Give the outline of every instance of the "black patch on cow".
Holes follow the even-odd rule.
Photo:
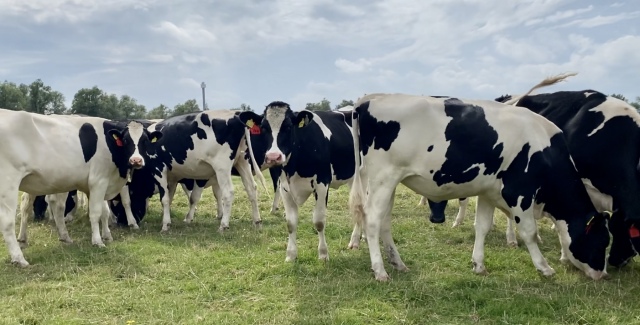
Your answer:
[[[396,121],[383,122],[378,120],[370,114],[369,109],[370,101],[363,102],[355,110],[358,114],[360,123],[367,126],[360,128],[360,146],[363,154],[367,155],[369,148],[373,146],[374,150],[382,149],[388,151],[400,132],[400,124]]]
[[[41,221],[45,219],[45,213],[48,207],[48,203],[47,203],[44,195],[40,195],[42,196],[36,196],[34,202],[33,201],[34,220],[37,221]]]
[[[512,99],[512,96],[507,94],[505,95],[503,95],[495,99],[495,101],[497,101],[503,103]]]
[[[519,216],[515,216],[514,219],[516,223],[520,223],[520,217]]]
[[[432,145],[430,145],[427,150],[429,151],[427,152],[431,152],[433,150],[434,146]]]
[[[89,123],[84,123],[80,128],[79,133],[79,137],[84,159],[86,163],[94,156],[97,150],[97,145],[98,137],[95,129],[93,125]]]
[[[69,192],[68,192],[65,203],[64,215],[62,216],[65,216],[71,212],[76,206],[77,196],[77,190],[73,190]]]
[[[445,130],[445,139],[450,142],[445,155],[446,159],[441,168],[434,173],[433,180],[440,186],[447,183],[461,184],[469,182],[479,175],[480,168],[474,164],[482,164],[485,168],[484,175],[495,174],[503,162],[502,154],[503,144],[498,142],[498,133],[486,120],[483,108],[473,105],[464,103],[456,99],[444,100],[445,114],[452,118]]]
[[[201,117],[201,121],[204,125],[209,126],[211,126],[211,121],[208,115],[206,114],[202,114]]]
[[[434,172],[434,170],[430,170],[430,173],[433,174]]]

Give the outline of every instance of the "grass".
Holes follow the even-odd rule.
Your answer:
[[[29,223],[30,246],[23,251],[31,266],[23,269],[10,265],[5,247],[4,263],[0,263],[0,324],[408,324],[640,324],[639,267],[634,262],[621,271],[610,270],[611,280],[593,282],[576,270],[559,262],[560,245],[548,221],[541,222],[542,252],[558,273],[551,279],[540,278],[523,243],[517,249],[506,246],[504,215],[496,216],[497,228],[489,233],[486,246],[486,264],[490,275],[479,276],[472,273],[470,261],[474,238],[472,213],[461,228],[450,228],[458,203],[449,204],[446,224],[436,225],[427,221],[428,208],[416,206],[419,196],[401,186],[398,190],[394,212],[393,233],[401,254],[410,271],[406,273],[397,273],[387,264],[392,280],[388,283],[376,283],[371,272],[367,245],[363,242],[359,251],[346,250],[352,226],[346,207],[348,193],[346,187],[331,192],[326,230],[330,259],[326,264],[317,259],[317,238],[311,220],[312,200],[302,207],[298,233],[299,257],[296,263],[284,263],[287,234],[284,215],[269,215],[270,199],[263,191],[260,200],[263,222],[262,231],[253,230],[246,194],[235,178],[236,197],[229,232],[217,233],[218,221],[211,217],[216,208],[211,191],[205,191],[193,224],[185,225],[182,220],[187,211],[187,201],[182,192],[178,192],[172,211],[172,225],[169,233],[161,234],[160,204],[155,200],[139,231],[112,226],[114,242],[101,249],[91,246],[88,219],[82,212],[68,227],[74,244],[59,244],[53,223]]]

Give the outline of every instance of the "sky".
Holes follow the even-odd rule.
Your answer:
[[[446,95],[472,99],[493,99],[501,95],[523,93],[547,76],[568,72],[578,72],[577,76],[544,91],[593,89],[609,94],[618,93],[632,99],[640,95],[640,0],[610,1],[578,0],[210,0],[0,0],[0,79],[18,83],[30,83],[39,78],[46,84],[64,94],[68,107],[78,89],[96,86],[109,93],[130,95],[149,109],[162,104],[172,107],[189,99],[202,100],[201,82],[206,82],[206,105],[211,109],[239,107],[242,102],[259,111],[274,100],[286,101],[295,110],[303,109],[306,103],[329,99],[334,106],[343,99],[354,100],[369,92],[394,92],[428,95]]]

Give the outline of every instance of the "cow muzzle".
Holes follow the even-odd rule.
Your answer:
[[[272,166],[281,165],[284,163],[284,155],[280,152],[268,152],[265,157],[265,164],[270,167]]]
[[[144,167],[144,159],[143,161],[142,157],[131,157],[129,160],[129,162],[130,166],[136,169],[138,169]]]

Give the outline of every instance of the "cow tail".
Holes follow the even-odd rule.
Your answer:
[[[353,109],[352,114],[352,136],[354,144],[355,171],[349,197],[349,209],[355,223],[364,227],[364,223],[366,219],[364,208],[365,191],[363,189],[361,173],[360,150],[359,127],[359,117],[357,111]]]
[[[247,142],[248,150],[250,154],[250,159],[254,170],[261,184],[267,193],[269,192],[268,187],[267,189],[266,181],[259,166],[256,161],[253,153],[251,139],[250,135],[249,130],[248,128],[245,128],[245,137]]]
[[[503,103],[509,105],[516,105],[519,100],[526,96],[531,94],[534,90],[553,85],[561,81],[563,81],[567,78],[578,74],[574,72],[572,73],[567,73],[545,78],[545,79],[536,85],[531,88],[528,92],[523,95],[517,96]]]

